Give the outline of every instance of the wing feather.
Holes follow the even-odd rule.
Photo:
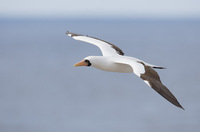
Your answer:
[[[163,85],[157,72],[154,70],[149,66],[147,66],[143,64],[145,68],[145,73],[143,74],[141,74],[140,78],[142,79],[151,87],[163,97],[170,102],[176,106],[180,108],[184,109],[180,104],[176,98],[167,87]]]
[[[100,39],[93,37],[83,35],[69,32],[66,33],[66,34],[71,37],[75,39],[76,40],[82,41],[93,44],[94,45],[100,48],[101,52],[102,52],[103,56],[121,55],[124,55],[123,51],[121,49],[114,45],[110,43]]]
[[[122,58],[124,59],[119,59],[119,60],[114,62],[119,63],[121,63],[130,65],[132,68],[134,73],[142,79],[143,79],[146,84],[147,84],[157,92],[163,97],[170,102],[176,106],[180,108],[184,109],[173,94],[170,91],[167,87],[163,85],[158,74],[155,70],[153,70],[151,66],[145,65],[146,64],[140,61],[135,61],[128,59]]]

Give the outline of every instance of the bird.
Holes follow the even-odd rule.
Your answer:
[[[153,69],[165,69],[165,67],[154,65],[147,63],[139,59],[133,57],[127,56],[125,56],[123,51],[118,47],[108,42],[98,38],[80,34],[74,33],[67,31],[66,34],[74,39],[92,44],[96,46],[101,49],[102,55],[103,56],[90,56],[86,57],[82,60],[74,65],[75,67],[79,66],[83,66],[92,67],[105,71],[115,72],[126,73],[133,73],[135,74],[143,80],[146,84],[152,88],[163,97],[174,105],[180,108],[184,109],[181,105],[176,98],[165,85],[162,84],[160,77],[156,71]]]

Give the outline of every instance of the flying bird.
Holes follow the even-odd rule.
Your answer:
[[[158,74],[154,69],[164,69],[166,68],[150,64],[138,59],[133,57],[125,56],[122,50],[116,46],[110,43],[100,39],[86,35],[83,35],[74,33],[67,31],[67,33],[66,34],[76,40],[83,41],[94,45],[100,48],[101,52],[102,52],[103,56],[90,56],[86,57],[81,61],[73,65],[76,67],[77,66],[90,66],[101,70],[113,72],[128,73],[133,73],[135,74],[142,79],[143,79],[146,84],[152,88],[167,100],[176,106],[180,108],[184,109],[173,94],[171,93],[167,87],[163,85]]]

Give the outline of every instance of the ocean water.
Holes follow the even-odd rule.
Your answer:
[[[57,131],[62,132],[143,132],[175,132],[179,131],[184,132],[196,132],[200,131],[200,89],[199,85],[200,81],[200,20],[150,20],[134,19],[130,20],[112,19],[108,20],[94,19],[6,19],[0,18],[0,131],[3,132],[53,132]],[[74,40],[65,34],[66,31],[90,35],[107,41],[116,45],[122,49],[126,55],[135,57],[143,60],[149,63],[166,67],[168,69],[162,70],[157,70],[163,82],[177,98],[185,110],[178,108],[171,104],[149,87],[139,78],[133,74],[125,73],[116,73],[101,71],[97,69],[86,67],[73,67],[73,64],[90,55],[101,55],[100,50],[95,46],[82,42]]]

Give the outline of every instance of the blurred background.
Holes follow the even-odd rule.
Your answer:
[[[78,0],[74,1],[70,0],[3,0],[0,5],[0,131],[3,132],[53,132],[57,131],[62,132],[128,132],[136,131],[143,132],[175,132],[179,131],[184,132],[195,132],[200,131],[200,99],[199,92],[200,72],[199,68],[200,60],[200,7],[199,9],[200,1],[196,0],[169,0],[165,1],[153,0],[142,0],[138,1],[134,0],[125,0],[121,1],[111,0]],[[161,77],[162,82],[166,85],[177,98],[185,110],[175,107],[150,88],[139,78],[133,74],[104,72],[94,68],[82,67],[74,68],[73,64],[90,55],[101,55],[100,50],[95,46],[82,42],[73,40],[64,33],[68,30],[72,32],[93,36],[107,41],[116,45],[122,49],[126,55],[135,57],[150,63],[168,68],[164,70],[157,70]]]

